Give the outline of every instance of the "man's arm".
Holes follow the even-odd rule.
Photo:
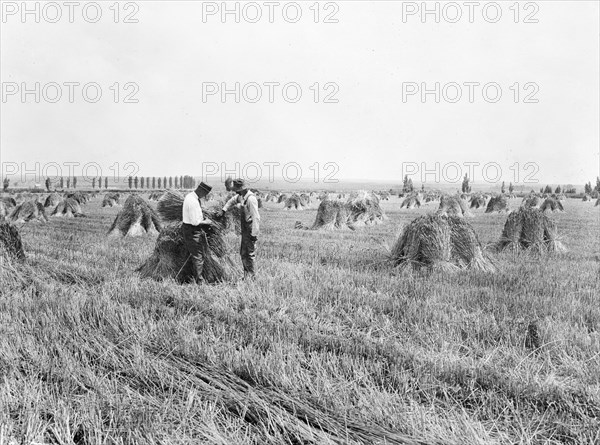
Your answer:
[[[258,238],[260,223],[260,215],[258,211],[258,202],[257,197],[253,195],[248,197],[247,203],[249,212],[252,219],[251,235]]]
[[[227,212],[231,207],[237,203],[238,197],[236,194],[229,199],[223,207],[222,210],[223,212]]]

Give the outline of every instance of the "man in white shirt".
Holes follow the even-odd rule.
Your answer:
[[[232,184],[232,190],[237,193],[225,205],[222,210],[223,214],[235,206],[241,207],[241,246],[240,251],[244,272],[244,278],[253,278],[255,274],[256,245],[259,232],[260,216],[258,210],[258,200],[252,191],[248,190],[244,180],[240,179],[235,179]]]
[[[182,213],[184,243],[190,255],[195,281],[201,283],[204,261],[202,246],[201,241],[203,235],[202,227],[211,224],[211,220],[204,220],[200,199],[206,197],[213,188],[204,183],[202,181],[195,191],[188,193],[184,199]]]

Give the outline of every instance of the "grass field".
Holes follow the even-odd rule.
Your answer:
[[[403,224],[438,207],[433,202],[417,210],[401,210],[399,197],[382,203],[389,219],[382,225],[355,231],[321,232],[294,230],[295,220],[310,226],[317,210],[283,211],[282,205],[264,204],[258,259],[259,275],[255,281],[209,286],[183,285],[140,280],[134,270],[150,255],[156,238],[116,239],[105,235],[119,208],[100,208],[100,196],[83,207],[88,218],[52,219],[47,224],[26,224],[20,228],[27,255],[26,266],[2,264],[2,294],[0,298],[0,444],[28,443],[210,443],[221,444],[370,443],[354,434],[361,428],[379,433],[380,443],[403,443],[401,437],[418,439],[423,443],[487,444],[600,444],[600,208],[577,200],[567,200],[564,213],[553,215],[568,251],[546,259],[525,255],[491,254],[499,270],[494,273],[468,271],[446,274],[394,269],[385,259]],[[476,212],[469,220],[484,245],[497,241],[507,215]],[[227,236],[239,269],[239,237]],[[540,337],[537,349],[527,339],[530,330]],[[511,200],[511,208],[517,208],[521,200]]]

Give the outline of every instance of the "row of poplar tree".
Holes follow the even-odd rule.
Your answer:
[[[151,177],[128,177],[128,183],[129,189],[145,189],[179,188],[190,189],[195,188],[195,179],[188,175],[176,177]],[[77,188],[77,177],[60,177],[57,181],[58,188],[63,189]],[[104,180],[104,188],[108,190],[108,177],[91,178],[91,185],[94,190],[97,186],[101,190]],[[52,182],[50,178],[45,179],[45,187],[49,192],[52,186]],[[4,184],[4,189],[8,188],[9,182],[6,178]]]
[[[164,178],[148,177],[128,177],[128,185],[130,189],[159,188],[157,189],[166,188],[176,188],[191,189],[195,187],[195,180],[192,176],[185,176]]]

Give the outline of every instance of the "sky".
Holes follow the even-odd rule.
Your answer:
[[[482,2],[472,10],[462,2],[426,2],[431,13],[423,15],[422,2],[378,1],[304,2],[227,2],[226,9],[240,12],[223,15],[223,2],[165,1],[115,2],[83,2],[71,12],[66,4],[26,3],[33,12],[23,15],[22,2],[3,2],[0,24],[0,157],[3,175],[129,175],[152,176],[191,175],[217,181],[228,175],[259,179],[278,178],[326,183],[334,179],[399,180],[408,173],[415,183],[456,182],[467,173],[475,184],[505,182],[580,184],[595,179],[600,169],[599,142],[599,1],[557,1],[521,2],[511,9],[514,2]]]

